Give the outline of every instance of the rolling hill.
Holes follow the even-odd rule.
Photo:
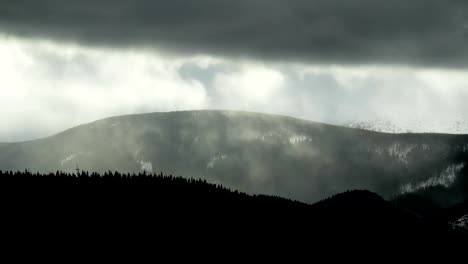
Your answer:
[[[440,188],[447,200],[443,202],[448,206],[464,201],[467,197],[468,135],[418,134],[387,134],[311,122],[282,116],[230,111],[188,111],[184,112],[156,113],[114,117],[79,126],[45,139],[0,145],[0,170],[28,170],[41,172],[74,171],[78,165],[81,170],[101,172],[110,171],[130,172],[149,171],[163,171],[176,175],[197,178],[249,193],[277,195],[306,202],[315,202],[331,195],[351,189],[367,189],[388,198],[407,193],[414,193]]]

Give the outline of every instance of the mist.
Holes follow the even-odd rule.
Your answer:
[[[145,230],[161,230],[159,220],[167,231],[200,231],[205,237],[211,229],[217,237],[232,240],[230,226],[242,231],[240,237],[271,238],[281,246],[281,234],[286,235],[285,244],[324,233],[323,240],[350,241],[359,238],[365,241],[398,241],[391,246],[394,252],[416,245],[457,243],[468,234],[468,1],[464,0],[59,0],[0,0],[0,181],[6,192],[6,215],[28,220],[20,229],[36,225],[38,220],[56,224],[58,219],[84,219],[76,227],[88,223],[101,229],[119,224],[113,231],[138,226]]]
[[[185,55],[165,52],[156,48],[149,49],[119,48],[83,45],[78,43],[62,42],[50,39],[24,38],[3,34],[0,38],[0,70],[2,74],[0,93],[0,123],[0,142],[22,141],[49,136],[78,125],[117,115],[181,110],[210,109],[242,110],[286,115],[324,123],[341,124],[358,121],[386,120],[411,132],[468,133],[468,128],[464,113],[468,112],[468,88],[468,75],[465,70],[395,65],[367,65],[323,64],[311,62],[279,62],[203,54]]]

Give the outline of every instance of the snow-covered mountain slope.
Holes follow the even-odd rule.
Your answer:
[[[387,119],[374,119],[376,120],[346,122],[342,126],[359,129],[363,129],[377,132],[390,133],[433,133],[456,134],[468,134],[468,120],[461,120],[450,122],[439,122],[435,121],[431,122],[423,122],[415,120],[411,121],[403,121],[403,119],[398,122],[393,122]]]
[[[438,186],[449,189],[459,185],[461,177],[467,174],[468,162],[468,136],[459,135],[406,134],[400,135],[379,133],[317,123],[281,116],[229,111],[189,111],[183,112],[160,113],[115,117],[80,126],[46,139],[10,144],[0,147],[0,170],[21,170],[26,169],[44,172],[62,170],[73,172],[77,166],[84,170],[102,172],[113,170],[124,172],[146,171],[163,172],[186,177],[202,178],[213,183],[220,183],[228,187],[251,193],[272,194],[308,202],[314,202],[336,193],[352,189],[367,189],[388,197],[408,192],[418,191],[422,188]]]
[[[468,231],[468,214],[466,214],[456,221],[451,223],[451,227],[454,229],[459,229],[463,230]]]

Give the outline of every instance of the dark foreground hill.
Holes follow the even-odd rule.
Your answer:
[[[142,174],[136,175],[115,173],[95,174],[83,173],[79,176],[60,173],[46,175],[26,173],[0,173],[0,184],[4,216],[8,214],[8,219],[19,219],[25,222],[25,226],[34,226],[39,222],[46,222],[48,227],[53,229],[64,224],[66,232],[80,228],[101,228],[116,234],[130,228],[146,234],[161,234],[165,232],[195,232],[199,236],[214,234],[227,238],[233,236],[237,238],[263,240],[285,238],[298,242],[325,239],[352,240],[357,237],[378,241],[404,240],[405,242],[418,241],[433,242],[466,240],[463,232],[450,229],[447,224],[434,223],[414,214],[407,209],[386,201],[377,194],[367,191],[351,191],[339,194],[312,205],[277,197],[258,195],[250,195],[198,180],[170,176]]]
[[[0,145],[0,170],[29,170],[47,173],[59,170],[73,172],[77,165],[82,169],[101,173],[112,170],[131,173],[161,171],[201,179],[245,192],[275,195],[310,203],[316,202],[331,195],[351,189],[367,189],[389,199],[402,193],[413,193],[429,188],[437,187],[441,190],[432,192],[434,202],[447,207],[459,203],[468,198],[468,135],[408,134],[386,134],[317,123],[281,116],[241,112],[219,111],[189,111],[114,117],[80,126],[46,139]]]

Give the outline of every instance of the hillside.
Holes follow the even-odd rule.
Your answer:
[[[124,172],[153,172],[165,171],[172,174],[201,179],[245,192],[276,195],[306,202],[315,202],[331,195],[351,189],[367,189],[389,198],[404,193],[411,193],[437,186],[451,191],[449,205],[463,201],[467,197],[466,182],[468,155],[468,135],[418,134],[386,134],[317,123],[281,116],[241,112],[219,111],[190,111],[182,112],[159,113],[113,117],[77,127],[48,138],[27,142],[14,143],[0,146],[0,170],[28,170],[43,172],[54,172],[58,170],[73,172],[77,166],[83,170],[102,172],[113,170]]]
[[[311,205],[278,197],[259,195],[251,195],[231,190],[219,185],[210,184],[204,181],[164,175],[107,173],[101,174],[84,172],[79,175],[59,173],[51,174],[41,174],[0,172],[0,186],[5,211],[14,216],[25,215],[22,219],[69,219],[74,222],[91,223],[88,219],[99,219],[113,224],[124,223],[137,223],[142,226],[150,226],[162,222],[171,227],[178,226],[180,221],[187,223],[189,227],[199,231],[214,232],[218,230],[226,230],[226,226],[236,225],[236,230],[250,236],[266,235],[271,236],[305,237],[317,235],[327,237],[333,234],[343,239],[358,236],[387,241],[391,239],[407,239],[412,242],[429,238],[436,243],[435,238],[465,238],[463,230],[451,229],[448,222],[443,225],[436,225],[431,222],[407,212],[405,208],[393,205],[374,193],[367,191],[348,191],[331,197]],[[463,214],[453,215],[452,220],[457,220]]]

